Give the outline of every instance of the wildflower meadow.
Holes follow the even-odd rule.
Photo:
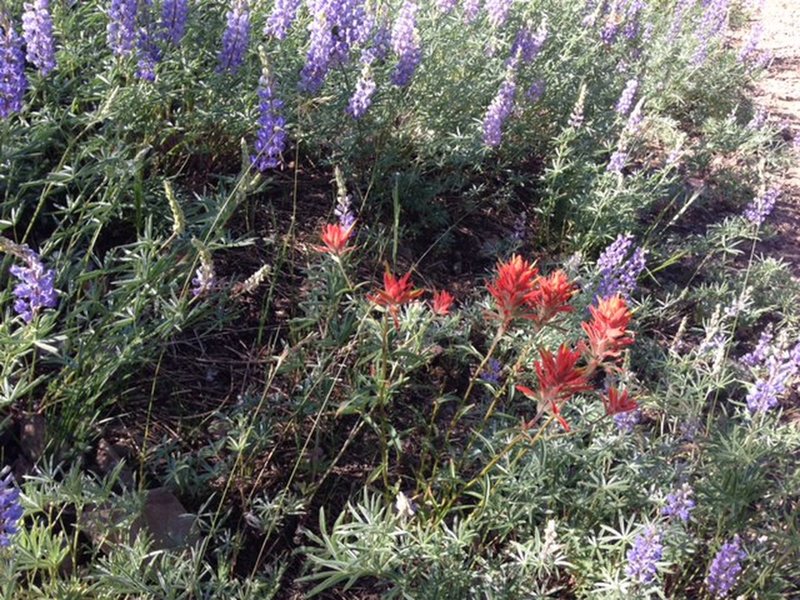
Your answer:
[[[760,1],[742,0],[0,0],[0,594],[3,598],[274,599],[800,598],[800,282],[795,266],[781,255],[779,214],[793,193],[781,179],[800,154],[800,132],[766,112],[754,91],[776,60],[764,46]]]

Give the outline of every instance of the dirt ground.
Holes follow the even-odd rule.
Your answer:
[[[759,83],[757,90],[757,102],[767,110],[771,121],[782,124],[785,138],[795,144],[794,162],[787,168],[778,182],[783,190],[771,222],[778,232],[778,236],[764,245],[763,251],[780,258],[790,263],[796,276],[800,277],[800,0],[763,0],[759,18],[764,31],[758,48],[774,55],[773,60],[767,74]]]

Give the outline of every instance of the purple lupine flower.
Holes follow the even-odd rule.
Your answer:
[[[761,40],[763,32],[763,26],[759,21],[752,28],[747,41],[742,47],[738,55],[738,61],[742,63],[746,62],[751,55],[756,51]]]
[[[626,24],[623,33],[627,39],[632,40],[638,36],[640,28],[639,18],[641,12],[646,6],[646,2],[643,0],[628,0],[625,13]]]
[[[787,353],[776,353],[768,357],[765,362],[766,375],[758,379],[746,399],[748,408],[751,413],[763,413],[777,406],[779,402],[779,398],[786,393],[789,382],[798,372],[800,367],[791,355]]]
[[[114,55],[120,57],[129,55],[133,51],[136,39],[136,28],[137,0],[111,0],[108,14],[109,20],[107,28],[107,42]]]
[[[348,104],[347,112],[355,119],[359,119],[364,115],[371,104],[373,95],[376,89],[376,84],[368,67],[365,68],[356,84],[356,89]]]
[[[19,500],[20,493],[19,489],[15,486],[14,479],[8,466],[0,472],[0,548],[10,546],[12,538],[19,531],[18,526],[19,522],[23,515],[23,510]]]
[[[668,35],[667,40],[669,44],[674,43],[683,27],[685,17],[689,10],[696,4],[696,0],[678,0],[673,10],[673,18]]]
[[[367,40],[374,21],[366,12],[362,0],[313,0],[308,4],[313,20],[309,26],[310,41],[305,64],[301,72],[301,89],[312,93],[317,91],[323,84],[330,68],[334,65],[346,62],[349,58],[351,48]]]
[[[246,0],[233,0],[233,4],[226,16],[227,21],[226,28],[223,34],[221,51],[219,55],[217,71],[236,73],[244,62],[245,54],[249,43],[250,27],[250,11]]]
[[[622,116],[627,116],[631,109],[639,84],[637,78],[633,78],[628,80],[625,87],[620,96],[615,106],[615,111]]]
[[[597,294],[601,297],[606,297],[618,293],[627,299],[635,288],[637,280],[646,265],[645,251],[637,246],[630,252],[633,245],[633,235],[627,234],[618,236],[615,241],[606,248],[598,259],[596,267],[601,276],[601,280]]]
[[[370,64],[385,59],[391,48],[391,31],[386,22],[381,20],[375,27],[368,46],[363,49],[360,59],[361,64]]]
[[[151,7],[147,2],[142,4],[140,14],[140,25],[137,43],[137,64],[136,77],[150,82],[154,81],[156,76],[155,69],[156,65],[161,59],[161,50],[156,41],[154,33],[155,25],[153,22],[150,11]]]
[[[458,2],[458,0],[437,0],[436,3],[438,9],[443,13],[448,14],[454,9]]]
[[[768,118],[768,111],[763,107],[758,107],[755,112],[752,118],[746,126],[746,129],[753,131],[757,131],[762,129],[766,123]]]
[[[213,264],[206,259],[201,258],[201,263],[195,272],[195,276],[192,280],[192,288],[191,292],[194,297],[199,297],[207,294],[212,290],[216,283],[216,279]]]
[[[657,563],[661,560],[663,553],[663,546],[661,536],[653,526],[648,526],[634,540],[632,547],[628,551],[626,556],[628,563],[625,568],[626,576],[643,584],[647,584],[653,581],[657,573]]]
[[[755,367],[763,363],[767,358],[768,354],[771,350],[771,344],[774,338],[773,328],[770,322],[761,333],[756,347],[750,352],[741,357],[741,362],[750,367]]]
[[[601,39],[605,45],[609,45],[613,44],[617,38],[619,26],[624,20],[624,4],[626,0],[613,0],[605,11],[605,22],[601,30]]]
[[[485,368],[481,371],[479,376],[481,380],[494,385],[499,385],[502,372],[502,363],[496,359],[490,359]]]
[[[544,94],[546,87],[546,82],[540,79],[533,82],[527,91],[526,96],[532,104],[541,99]]]
[[[512,57],[518,56],[522,62],[531,63],[540,52],[547,38],[548,34],[545,20],[543,20],[538,29],[533,33],[529,27],[524,27],[519,30],[512,45],[510,53]]]
[[[584,118],[584,114],[585,96],[586,90],[585,86],[582,86],[575,104],[571,112],[568,122],[568,126],[574,129],[578,129],[583,126]]]
[[[356,220],[355,214],[353,213],[352,206],[352,200],[349,194],[345,194],[343,195],[339,195],[336,206],[334,209],[334,213],[338,220],[340,225],[346,229],[351,230]]]
[[[274,7],[267,20],[264,30],[265,35],[272,36],[279,40],[285,39],[291,26],[295,19],[299,8],[301,4],[301,0],[276,0]]]
[[[611,156],[607,165],[606,170],[607,172],[615,174],[621,174],[624,167],[627,162],[629,157],[628,153],[618,148]]]
[[[488,21],[493,28],[498,29],[504,25],[508,18],[513,2],[513,0],[486,0],[486,4],[485,4],[488,16]]]
[[[57,295],[54,288],[56,272],[52,269],[46,269],[39,255],[26,246],[21,246],[24,256],[25,266],[12,266],[9,272],[19,280],[12,292],[16,299],[14,303],[14,311],[21,316],[26,323],[30,323],[43,308],[54,308],[57,304]]]
[[[27,60],[36,66],[43,77],[47,75],[56,67],[55,54],[55,47],[53,35],[53,23],[49,8],[49,0],[35,0],[31,3],[25,3],[22,19],[23,36],[26,44],[27,54]]]
[[[179,45],[182,39],[185,34],[189,8],[188,0],[164,0],[162,8],[160,28],[162,30],[164,37],[176,46]]]
[[[708,48],[710,41],[722,31],[726,22],[728,9],[728,4],[729,0],[709,0],[704,3],[705,8],[702,20],[697,30],[697,36],[698,44],[690,63],[695,66],[699,66],[704,63],[708,55]]]
[[[759,226],[763,224],[766,219],[771,213],[780,194],[780,188],[774,187],[769,189],[761,195],[754,198],[751,202],[745,209],[743,213],[744,218],[754,225]]]
[[[480,12],[481,8],[481,0],[464,0],[462,11],[463,11],[463,18],[466,23],[472,23],[477,17]]]
[[[640,99],[635,105],[628,118],[625,128],[626,132],[630,135],[635,135],[640,130],[643,120],[643,111],[644,99]]]
[[[400,87],[408,85],[421,59],[421,50],[416,21],[417,4],[410,0],[406,0],[401,8],[392,30],[391,42],[393,51],[398,57],[398,62],[391,76],[392,83]]]
[[[259,128],[255,145],[255,154],[251,156],[251,163],[261,172],[277,167],[281,164],[281,156],[287,141],[287,137],[285,129],[286,121],[283,115],[283,101],[275,97],[273,89],[273,82],[269,74],[263,73],[260,79],[260,85],[258,93],[260,99],[259,108],[260,114],[258,122]]]
[[[24,96],[27,85],[27,79],[25,73],[25,58],[22,48],[22,41],[20,37],[14,30],[12,25],[8,20],[3,21],[0,14],[0,118],[6,119],[10,114],[22,110]]]
[[[515,69],[515,65],[512,64],[507,70],[506,78],[501,85],[495,97],[488,108],[483,121],[483,141],[484,145],[491,148],[500,145],[502,138],[502,128],[504,123],[513,111],[516,92]]]
[[[747,557],[747,553],[742,549],[740,537],[736,534],[733,539],[722,546],[712,561],[706,581],[709,592],[717,598],[725,598],[736,584],[738,577],[742,570],[742,561]]]
[[[662,515],[669,517],[676,517],[685,523],[689,521],[691,511],[695,508],[696,504],[692,497],[693,491],[688,483],[684,483],[681,488],[667,495],[666,504],[662,510]]]
[[[626,434],[632,432],[637,424],[641,421],[642,414],[639,408],[633,410],[615,414],[613,418],[615,425],[619,431]]]

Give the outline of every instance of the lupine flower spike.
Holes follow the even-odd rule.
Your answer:
[[[748,556],[742,548],[740,539],[737,534],[731,541],[723,545],[712,561],[706,581],[710,593],[716,598],[726,598],[735,585],[742,570],[741,562]]]
[[[322,246],[313,246],[318,252],[327,253],[336,257],[342,257],[354,248],[347,246],[355,223],[347,227],[339,223],[334,224],[325,224],[321,234]]]
[[[222,72],[226,71],[236,73],[243,63],[246,51],[249,43],[250,27],[250,11],[246,0],[234,0],[231,10],[227,14],[227,23],[222,40],[222,49],[219,56],[217,71]]]
[[[53,36],[53,22],[50,13],[49,0],[34,0],[33,2],[24,4],[24,10],[22,20],[23,36],[26,42],[27,54],[27,59],[38,68],[42,77],[47,75],[56,67],[55,54],[55,46]]]
[[[669,517],[677,517],[686,524],[690,519],[690,513],[695,507],[695,502],[692,497],[693,491],[687,482],[681,488],[669,494],[666,499],[667,504],[662,508],[662,515]]]
[[[259,118],[258,123],[259,127],[255,144],[255,154],[251,156],[251,163],[261,172],[278,167],[281,163],[281,155],[286,145],[287,135],[285,130],[286,120],[283,114],[284,102],[275,96],[274,83],[269,73],[265,70],[260,79],[258,94],[260,100],[259,105]]]
[[[179,45],[185,33],[189,7],[188,0],[165,0],[162,7],[161,22],[161,27],[164,37],[170,41],[173,45]]]
[[[444,316],[448,315],[454,301],[454,297],[448,292],[443,290],[441,291],[435,291],[433,295],[432,308],[435,315]]]
[[[13,291],[15,298],[14,309],[23,319],[26,323],[30,323],[43,308],[54,308],[57,304],[57,295],[54,288],[56,272],[52,269],[46,269],[39,255],[25,246],[20,247],[24,256],[25,266],[12,266],[10,271],[19,281]]]
[[[384,275],[384,288],[373,294],[368,295],[367,299],[372,302],[387,309],[394,321],[395,327],[399,329],[398,313],[401,306],[417,298],[423,294],[425,290],[419,289],[414,289],[410,281],[410,271],[398,279],[387,269]]]
[[[23,510],[19,501],[20,491],[14,484],[14,479],[7,466],[0,473],[0,548],[10,546],[13,537],[18,531],[18,524],[23,514]]]
[[[6,119],[9,115],[22,109],[24,96],[27,85],[27,79],[25,75],[25,58],[22,48],[22,41],[9,20],[0,11],[0,118]]]
[[[661,536],[653,526],[649,526],[634,540],[632,548],[627,552],[628,563],[625,570],[627,576],[643,584],[647,584],[653,581],[657,573],[657,564],[663,554],[663,546]]]
[[[411,0],[407,0],[402,6],[392,30],[391,39],[392,49],[399,59],[391,76],[392,83],[399,87],[403,87],[409,84],[418,65],[422,59],[420,41],[416,22],[417,4]]]
[[[107,42],[114,55],[120,57],[129,55],[133,51],[136,38],[136,26],[137,0],[111,0],[108,14],[109,22],[107,28]]]

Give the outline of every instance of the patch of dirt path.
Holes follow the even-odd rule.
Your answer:
[[[786,124],[785,131],[794,138],[796,151],[793,162],[784,172],[779,182],[782,192],[771,221],[778,231],[778,236],[765,245],[764,250],[788,262],[796,276],[800,277],[800,157],[800,77],[800,0],[764,0],[759,19],[763,28],[759,49],[773,54],[774,59],[766,75],[759,83],[757,90],[757,103],[768,111],[772,119]]]

